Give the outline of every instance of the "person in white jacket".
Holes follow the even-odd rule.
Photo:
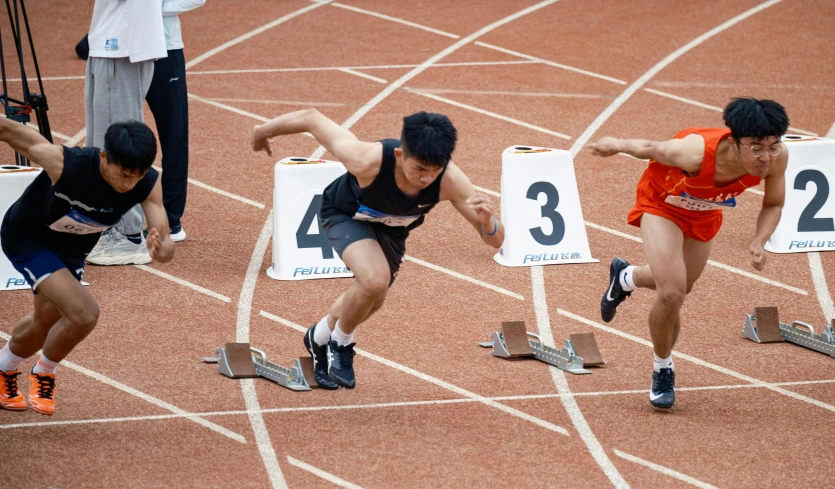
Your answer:
[[[86,147],[103,147],[105,131],[111,124],[130,120],[143,121],[143,101],[150,87],[154,70],[154,61],[167,56],[161,1],[137,0],[95,0],[94,9],[88,37],[89,47],[85,84]],[[144,219],[141,207],[135,206],[103,237],[87,257],[87,261],[96,264],[144,264],[152,261],[141,233]]]

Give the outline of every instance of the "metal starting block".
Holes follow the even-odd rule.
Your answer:
[[[832,324],[824,326],[823,333],[819,335],[815,333],[813,326],[800,321],[795,321],[790,325],[780,322],[777,318],[777,307],[756,308],[753,315],[746,314],[742,335],[757,343],[780,342],[785,341],[797,344],[828,355],[835,358],[835,319],[832,320]]]
[[[573,374],[591,374],[584,366],[598,366],[606,364],[600,353],[593,333],[578,335],[571,335],[571,339],[565,340],[565,348],[559,349],[544,345],[538,335],[527,331],[524,320],[523,321],[502,322],[502,331],[491,333],[491,341],[477,343],[482,347],[491,348],[494,356],[505,358],[532,357]],[[584,363],[584,357],[588,357],[589,361]]]
[[[223,347],[216,348],[217,357],[203,357],[202,360],[207,363],[217,363],[217,372],[231,378],[244,378],[263,377],[273,381],[284,387],[296,391],[307,391],[319,386],[313,376],[312,358],[295,358],[292,367],[288,368],[268,361],[265,351],[252,347],[247,343],[228,343]]]

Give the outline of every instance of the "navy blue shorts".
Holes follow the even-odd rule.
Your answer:
[[[14,268],[23,275],[35,294],[39,284],[53,273],[54,273],[66,267],[80,283],[83,277],[85,262],[75,263],[70,263],[66,262],[50,251],[42,249],[25,255],[15,257],[7,256]]]

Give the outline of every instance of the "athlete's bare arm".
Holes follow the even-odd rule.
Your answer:
[[[149,231],[146,242],[150,257],[154,260],[164,263],[171,261],[174,255],[175,249],[175,243],[170,239],[169,230],[169,224],[162,200],[162,196],[161,177],[157,180],[150,194],[141,204],[143,210],[148,224]]]
[[[785,199],[785,173],[788,161],[788,151],[782,151],[776,158],[773,166],[764,180],[765,188],[762,206],[758,219],[755,237],[749,246],[752,264],[756,270],[762,270],[766,262],[766,255],[764,249],[764,245],[776,228],[780,219]]]
[[[258,125],[253,128],[251,135],[251,144],[254,151],[265,151],[272,157],[270,137],[308,132],[313,135],[315,139],[338,159],[346,168],[348,172],[354,175],[363,187],[363,181],[371,183],[379,171],[382,159],[382,148],[381,143],[360,141],[355,135],[328,118],[315,109],[307,109],[282,115],[262,125]]]
[[[599,156],[607,157],[622,152],[641,159],[650,159],[667,166],[677,167],[689,173],[698,173],[701,169],[704,153],[704,139],[699,134],[691,134],[681,139],[673,139],[665,141],[656,141],[636,139],[621,139],[606,137],[591,146],[593,153]]]
[[[0,120],[0,141],[6,142],[18,153],[42,167],[54,184],[60,179],[63,169],[63,146],[52,144],[36,131],[10,119],[3,117]]]
[[[487,244],[495,248],[501,247],[504,237],[504,229],[502,224],[495,216],[494,205],[488,196],[477,193],[470,180],[456,164],[450,162],[442,178],[440,194],[440,201],[449,200],[456,209],[478,232],[482,240]]]

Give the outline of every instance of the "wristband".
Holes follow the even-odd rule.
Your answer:
[[[485,236],[493,236],[497,233],[498,229],[498,223],[495,217],[496,216],[493,216],[494,230],[492,233],[487,233],[485,229],[484,229],[482,224],[481,229]]]

